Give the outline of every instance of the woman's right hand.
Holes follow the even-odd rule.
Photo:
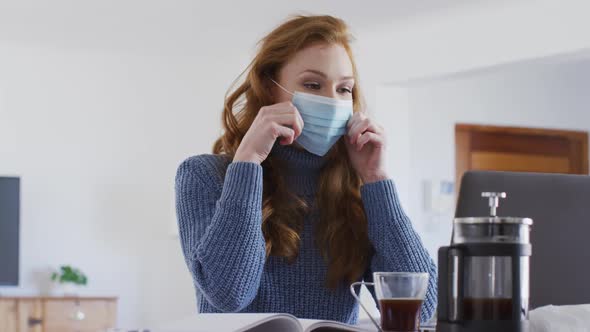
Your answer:
[[[289,101],[262,107],[241,142],[234,156],[233,161],[245,161],[260,164],[266,159],[272,148],[277,138],[282,137],[280,144],[285,145],[290,145],[298,138],[302,131],[304,125],[302,117],[294,105]]]

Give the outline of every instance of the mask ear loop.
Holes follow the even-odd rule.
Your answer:
[[[293,95],[295,94],[289,91],[273,79],[269,76],[268,77],[268,78],[283,90],[287,93],[291,95]]]

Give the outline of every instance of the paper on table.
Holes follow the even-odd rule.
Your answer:
[[[325,327],[338,328],[344,330],[352,331],[373,332],[377,331],[377,329],[373,323],[368,319],[364,320],[359,320],[356,325],[349,325],[337,322],[331,321],[318,320],[308,319],[299,319],[299,321],[303,327],[303,331],[309,331],[320,326]]]
[[[319,327],[328,327],[344,331],[359,332],[376,332],[377,329],[370,319],[360,319],[356,325],[350,325],[334,321],[317,320],[309,319],[298,319],[293,315],[282,313],[209,313],[205,314],[196,314],[181,320],[170,323],[155,329],[150,329],[149,332],[208,332],[212,331],[227,332],[242,332],[247,331],[251,332],[272,331],[300,331],[307,332]]]
[[[274,313],[236,313],[232,314],[216,313],[209,313],[205,314],[196,314],[179,321],[174,322],[149,331],[154,332],[200,332],[223,331],[245,331],[270,320],[277,320],[272,324],[279,324],[287,330],[297,331],[301,331],[301,325],[291,316],[287,314]],[[232,319],[228,319],[230,314]]]
[[[590,304],[583,304],[581,305],[563,305],[559,306],[549,305],[534,309],[529,312],[530,330],[536,332],[570,332],[574,331],[579,332],[590,332]]]

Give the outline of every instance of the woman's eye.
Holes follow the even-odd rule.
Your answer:
[[[311,82],[307,82],[303,84],[304,86],[305,87],[309,89],[318,90],[320,89],[320,85],[319,83]]]
[[[338,91],[340,93],[352,93],[352,89],[348,87],[341,87],[343,88],[339,88]]]

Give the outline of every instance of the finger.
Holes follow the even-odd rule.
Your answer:
[[[378,134],[383,132],[383,128],[376,123],[370,118],[362,118],[362,119],[358,121],[351,127],[351,131],[356,130],[356,131],[360,130],[362,132],[361,133],[365,131],[370,131]]]
[[[299,126],[299,132],[296,132],[295,139],[297,139],[302,132],[304,127],[304,122],[302,117],[299,111],[295,108],[295,112],[296,120]]]
[[[353,114],[347,123],[347,129],[350,129],[354,123],[356,123],[358,121],[361,114],[358,112],[354,113]]]
[[[301,130],[300,135],[305,125],[304,121],[299,111],[297,109],[296,113],[298,117],[300,124]],[[298,134],[296,138],[299,136]]]
[[[384,137],[381,135],[376,133],[370,132],[366,132],[361,135],[361,136],[357,141],[356,145],[357,151],[360,151],[366,144],[370,142],[371,143],[376,147],[380,147],[384,145]]]
[[[294,136],[295,134],[294,130],[288,127],[279,125],[280,124],[274,123],[271,126],[271,131],[273,136],[275,140],[280,137],[282,137],[282,138],[280,142],[283,146],[284,145],[292,144],[294,140]]]
[[[289,126],[293,129],[295,134],[296,139],[301,133],[303,129],[303,122],[299,114],[293,113],[289,113],[287,114],[279,114],[269,117],[270,121],[278,123],[280,125]]]
[[[285,101],[287,102],[284,102],[272,105],[269,107],[275,110],[275,113],[292,113],[296,111],[297,109],[295,105],[290,101]]]
[[[298,125],[299,130],[296,134],[295,138],[296,138],[300,135],[302,131],[304,126],[304,122],[302,117],[300,113],[296,107],[292,102],[288,101],[277,104],[271,106],[275,108],[273,114],[295,114],[297,118],[297,122],[299,123],[299,127]]]
[[[287,101],[275,104],[277,107],[281,108],[285,107],[289,108],[290,107],[295,107],[292,101],[291,100],[287,100]]]
[[[365,131],[373,132],[377,134],[383,134],[384,130],[370,118],[366,118],[361,120],[354,125],[349,132],[351,139],[351,143],[355,143],[358,139],[362,133],[367,132]]]
[[[356,144],[356,142],[362,133],[364,133],[368,128],[370,124],[370,122],[368,118],[363,118],[359,120],[354,124],[353,124],[349,132],[349,135],[351,139],[351,143]]]
[[[361,120],[359,112],[353,114],[353,115],[350,119],[347,124],[347,133],[349,142],[352,144],[353,140],[353,135],[352,128]]]

